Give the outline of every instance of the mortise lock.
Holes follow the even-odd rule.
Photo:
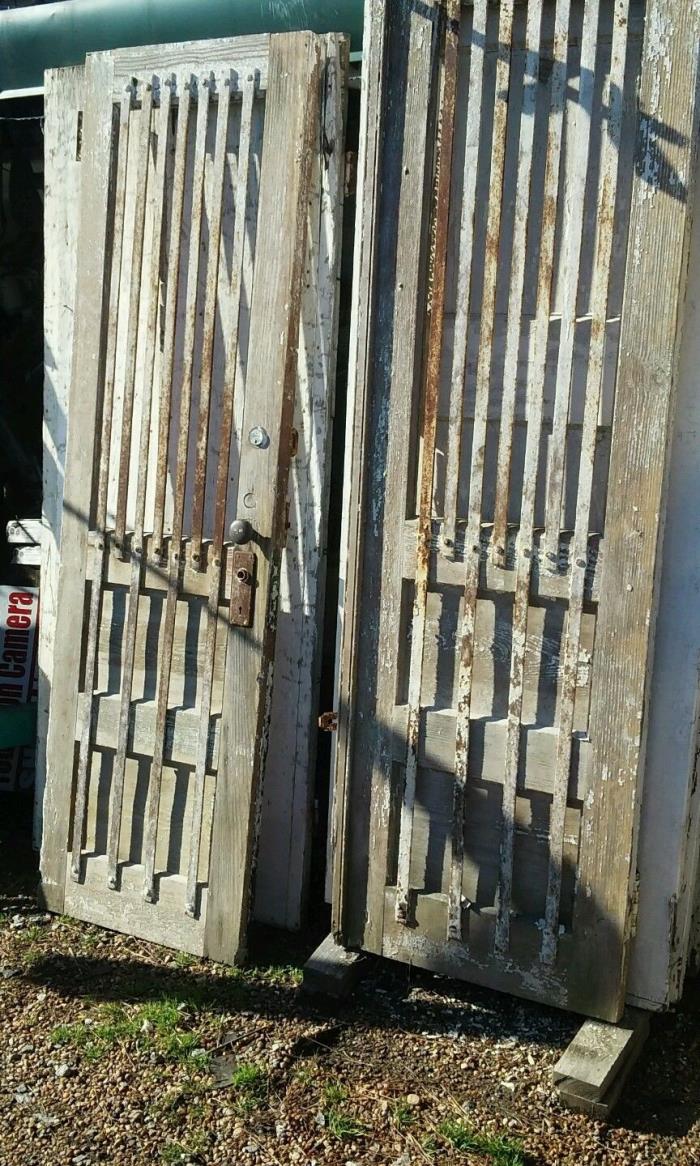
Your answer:
[[[230,607],[230,621],[233,626],[248,628],[252,626],[254,611],[255,577],[256,571],[256,555],[251,551],[237,549],[232,552],[232,569]]]

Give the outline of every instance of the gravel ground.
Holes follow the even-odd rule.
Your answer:
[[[463,1166],[577,1166],[581,1164],[700,1163],[700,993],[689,995],[678,1013],[654,1019],[651,1039],[611,1126],[562,1109],[551,1092],[550,1069],[578,1027],[575,1017],[385,963],[373,965],[350,1003],[330,1004],[306,997],[299,988],[299,966],[316,942],[275,933],[253,935],[251,966],[242,971],[199,962],[142,942],[39,913],[30,891],[35,878],[17,835],[7,826],[0,828],[0,1032],[0,1166],[137,1166],[148,1163],[321,1165],[459,1163]]]

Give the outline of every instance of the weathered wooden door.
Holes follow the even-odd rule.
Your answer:
[[[286,506],[312,161],[317,146],[323,69],[338,40],[298,34],[119,51],[87,57],[79,141],[82,175],[73,358],[41,868],[44,897],[51,908],[230,962],[244,950],[259,789],[267,742],[281,551],[286,537]]]
[[[682,301],[697,129],[696,86],[700,5],[650,0],[546,0],[430,3],[369,4],[366,43],[361,217],[355,302],[355,445],[363,444],[347,494],[348,561],[342,666],[334,892],[335,931],[347,944],[614,1021],[620,1016],[634,919],[635,851],[668,432]]]

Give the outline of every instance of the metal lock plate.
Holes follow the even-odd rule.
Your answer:
[[[256,577],[256,556],[254,552],[245,550],[235,549],[232,554],[232,573],[230,607],[230,621],[233,626],[244,627],[251,627],[253,622],[255,581]]]

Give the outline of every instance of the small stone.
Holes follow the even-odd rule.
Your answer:
[[[73,1071],[70,1065],[63,1063],[54,1066],[55,1077],[62,1079],[70,1075]]]
[[[59,1125],[59,1119],[55,1116],[42,1111],[37,1114],[37,1121],[42,1127],[49,1128]]]
[[[406,1098],[406,1103],[408,1106],[415,1107],[420,1104],[420,1098],[418,1094],[414,1093],[409,1093]]]
[[[153,1030],[153,1024],[149,1019],[145,1019],[141,1026],[140,1031],[145,1034],[151,1033]]]

